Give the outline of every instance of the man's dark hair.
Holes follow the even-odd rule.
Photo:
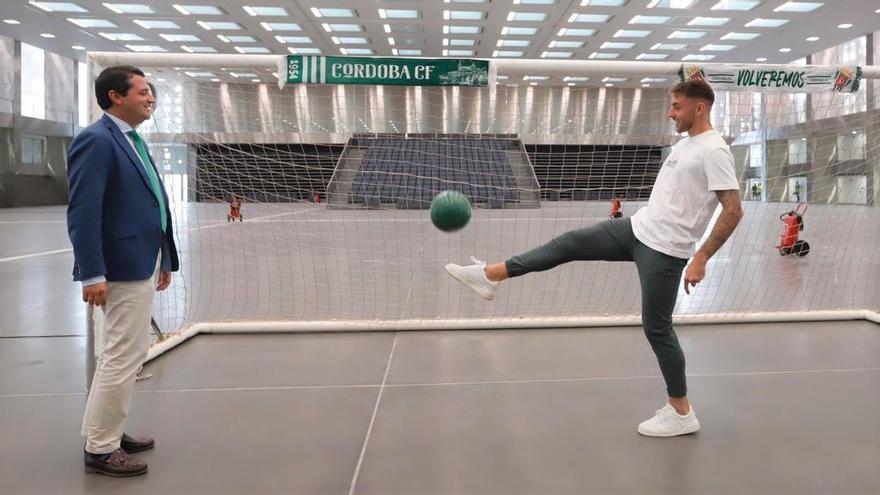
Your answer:
[[[112,89],[122,96],[126,96],[131,86],[130,78],[135,75],[145,77],[143,72],[139,69],[132,66],[125,65],[111,67],[104,69],[95,81],[95,92],[98,104],[104,111],[114,106],[108,94]]]
[[[673,86],[670,92],[677,95],[682,95],[688,98],[697,98],[707,101],[710,108],[714,103],[715,97],[714,92],[709,84],[705,81],[701,79],[690,79],[692,80],[683,81]]]

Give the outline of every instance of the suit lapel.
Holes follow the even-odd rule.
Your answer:
[[[105,115],[103,118],[105,124],[118,145],[122,148],[129,158],[132,164],[137,170],[148,189],[152,190],[141,159],[137,156],[132,146],[116,124],[110,118]]]

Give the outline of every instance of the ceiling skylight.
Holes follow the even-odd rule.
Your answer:
[[[619,53],[609,52],[594,52],[589,55],[589,59],[604,59],[608,60],[613,59],[617,59],[620,55]]]
[[[188,34],[171,34],[163,33],[159,35],[159,36],[167,41],[172,42],[201,42],[202,40],[198,37],[194,35]]]
[[[275,38],[279,43],[302,44],[307,44],[313,42],[311,38],[306,36],[275,36]]]
[[[172,21],[164,20],[141,20],[137,19],[132,22],[138,25],[145,29],[180,29],[179,25]]]
[[[761,35],[758,33],[730,32],[721,37],[721,40],[751,40],[756,38]]]
[[[580,4],[582,6],[610,6],[614,7],[617,6],[621,6],[625,4],[627,0],[582,0]]]
[[[369,44],[369,40],[364,37],[337,37],[335,36],[330,39],[336,44]]]
[[[541,58],[569,58],[573,56],[573,52],[556,51],[545,51],[541,53]]]
[[[497,41],[496,46],[501,47],[528,47],[531,41],[525,40],[517,40],[501,39]]]
[[[521,57],[524,52],[522,51],[498,50],[494,50],[493,53],[493,57],[510,57],[508,58]]]
[[[744,25],[747,27],[759,27],[770,28],[782,26],[789,21],[785,19],[773,19],[757,18]]]
[[[241,30],[242,28],[240,25],[234,22],[226,22],[204,21],[197,21],[198,25],[207,30]]]
[[[379,9],[378,12],[382,19],[415,19],[419,17],[419,11],[412,9]]]
[[[651,0],[647,6],[649,8],[659,8],[682,9],[686,9],[690,7],[696,0]]]
[[[643,30],[619,30],[614,33],[613,37],[618,38],[624,37],[637,38],[644,38],[650,35],[653,31]]]
[[[93,19],[71,18],[66,19],[72,23],[80,27],[87,28],[115,28],[118,26],[110,21],[102,19]]]
[[[477,34],[480,32],[480,28],[476,26],[444,26],[443,30],[444,34]]]
[[[536,12],[514,12],[512,11],[508,13],[507,18],[506,18],[508,22],[514,21],[523,22],[538,22],[542,21],[546,19],[547,15],[546,13]]]
[[[467,57],[474,56],[474,50],[448,49],[443,49],[443,56],[462,56]]]
[[[136,52],[166,52],[167,50],[159,46],[153,45],[133,45],[127,44],[126,47],[130,50]]]
[[[319,48],[309,47],[288,47],[288,51],[293,54],[310,55],[314,55],[321,54],[321,50]]]
[[[801,13],[806,12],[811,12],[823,6],[825,3],[817,2],[787,2],[782,5],[774,9],[774,12],[797,12]]]
[[[340,48],[341,53],[348,55],[370,55],[374,54],[373,50],[369,48],[348,48],[342,47],[344,48]]]
[[[700,48],[700,51],[719,51],[723,52],[726,51],[730,51],[736,48],[736,45],[722,44],[707,44]]]
[[[646,24],[655,25],[664,24],[672,18],[669,16],[652,16],[636,15],[629,20],[629,24]]]
[[[551,48],[580,48],[584,46],[584,42],[579,41],[551,41],[548,46]]]
[[[530,27],[508,27],[506,26],[502,28],[501,33],[503,35],[520,35],[527,36],[536,34],[538,28]]]
[[[344,18],[352,18],[356,16],[356,12],[351,9],[345,8],[320,8],[312,7],[311,11],[315,17],[321,18],[321,17]]]
[[[288,16],[289,14],[285,8],[279,7],[259,7],[243,6],[243,9],[251,16],[272,16],[279,17]]]
[[[448,10],[444,10],[444,19],[449,20],[467,20],[471,21],[476,20],[484,20],[486,13],[479,11],[466,11]]]
[[[137,34],[131,33],[110,33],[100,32],[99,35],[109,40],[114,41],[144,41],[144,38],[143,38]]]
[[[760,4],[760,1],[750,0],[721,0],[710,8],[713,10],[748,11]]]
[[[675,31],[669,35],[667,39],[697,39],[701,38],[707,34],[705,31]]]
[[[664,60],[668,58],[670,54],[656,53],[642,53],[635,58],[638,60]]]
[[[590,78],[589,77],[581,76],[566,76],[562,78],[564,82],[584,82],[589,80]]]
[[[565,28],[561,28],[557,34],[559,36],[593,36],[597,31],[593,29],[587,29]]]
[[[45,11],[50,12],[84,13],[89,11],[78,4],[67,2],[53,2],[37,1],[31,0],[29,3]]]
[[[637,43],[629,42],[604,42],[600,48],[603,49],[630,49],[634,47]]]
[[[688,45],[687,44],[671,43],[655,43],[651,48],[651,50],[663,50],[678,51],[686,49]]]
[[[115,3],[102,3],[105,7],[118,14],[154,14],[155,12],[152,8],[147,5],[141,4]]]
[[[253,46],[239,47],[241,46],[234,46],[235,50],[240,53],[245,54],[267,54],[272,52],[266,47]]]
[[[696,17],[686,24],[692,26],[721,26],[725,24],[730,21],[730,18],[706,17]]]
[[[185,46],[181,46],[182,49],[190,53],[217,53],[217,50],[215,48],[208,46],[189,46],[183,45]]]
[[[705,61],[712,60],[716,55],[702,54],[688,54],[683,57],[682,60],[689,61]]]
[[[610,15],[602,14],[579,14],[575,13],[569,17],[568,22],[589,23],[603,23],[608,21],[611,17]]]
[[[238,43],[245,43],[256,42],[259,40],[253,36],[245,35],[217,35],[218,39],[226,43],[231,43],[229,42]]]
[[[393,49],[394,55],[405,56],[422,56],[422,49]]]
[[[184,5],[174,4],[173,7],[184,15],[223,15],[227,13],[224,10],[218,7],[209,5]]]
[[[327,32],[362,32],[362,26],[357,24],[328,24],[324,23],[326,24],[322,24],[323,29]],[[298,24],[296,30],[300,30]],[[278,30],[279,29],[273,26],[273,29]]]

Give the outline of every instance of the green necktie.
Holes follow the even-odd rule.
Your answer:
[[[144,142],[135,130],[131,130],[126,133],[132,138],[135,147],[143,163],[150,185],[159,204],[161,219],[161,227],[163,234],[166,230],[167,224],[167,219],[166,206],[163,197],[159,180],[156,172],[152,164]]]

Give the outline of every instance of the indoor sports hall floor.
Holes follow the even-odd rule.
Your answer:
[[[65,230],[63,207],[0,210],[0,385],[0,494],[352,494],[876,494],[880,488],[880,326],[868,322],[679,326],[678,331],[688,359],[689,393],[704,429],[695,435],[670,439],[640,438],[634,428],[664,402],[663,385],[653,356],[639,328],[622,328],[198,336],[146,366],[153,378],[138,384],[128,430],[156,437],[157,449],[141,456],[151,465],[146,477],[120,480],[84,474],[79,429],[84,400],[85,324],[78,286],[70,282],[71,256]],[[849,234],[847,250],[859,262],[830,266],[821,257],[822,246],[840,246],[841,232],[830,228],[807,228],[816,252],[802,260],[765,256],[761,245],[779,233],[776,219],[765,236],[741,235],[744,253],[731,277],[747,269],[785,277],[778,288],[799,291],[805,309],[838,307],[863,297],[876,301],[877,285],[863,275],[877,273],[876,240]],[[435,293],[441,305],[457,302],[460,312],[479,315],[490,303],[512,312],[511,300],[521,302],[531,294],[513,283],[494,304],[460,294],[453,283],[434,273],[412,280],[409,294]],[[321,227],[346,229],[353,235],[367,235],[366,226],[344,220],[364,212],[340,212],[339,220]],[[743,280],[738,293],[723,296],[745,301],[764,290]],[[568,272],[541,274],[544,282],[590,273],[582,264]],[[558,304],[561,311],[582,303],[576,296]],[[566,215],[550,208],[519,215]],[[717,274],[734,259],[721,256]],[[812,218],[820,225],[824,212],[817,207]],[[419,295],[408,314],[418,316]],[[613,280],[617,273],[603,270],[603,280]],[[762,298],[781,302],[771,290]]]

